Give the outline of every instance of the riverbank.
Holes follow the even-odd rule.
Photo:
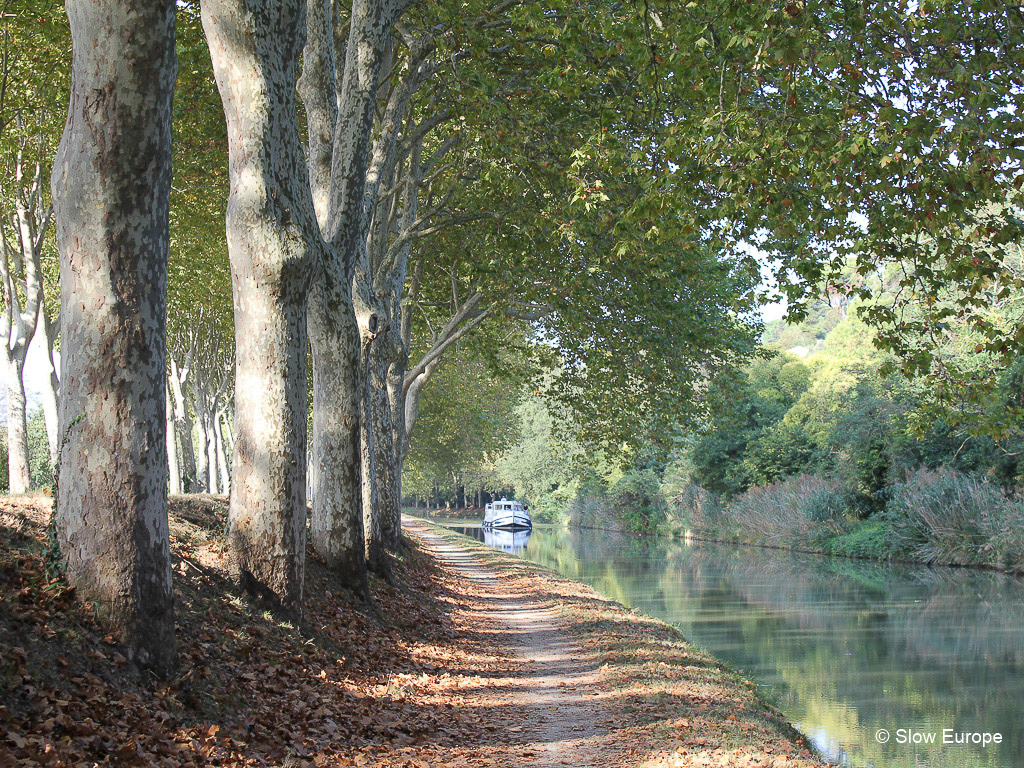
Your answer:
[[[853,558],[912,564],[981,568],[1024,575],[1024,502],[985,479],[942,468],[938,470],[920,469],[908,475],[904,482],[885,491],[881,508],[869,514],[857,506],[858,498],[837,480],[808,475],[792,476],[766,486],[755,486],[728,500],[690,483],[674,500],[668,531],[676,538],[691,538]]]
[[[503,590],[525,600],[551,607],[562,630],[580,647],[575,656],[577,666],[597,669],[590,687],[593,694],[615,713],[616,729],[615,742],[636,745],[631,758],[612,765],[642,765],[648,768],[674,768],[678,766],[821,766],[779,711],[759,699],[756,685],[725,668],[720,662],[690,645],[675,628],[609,600],[583,584],[566,579],[541,566],[500,552],[443,528],[431,525],[432,534],[480,559],[499,578]]]
[[[170,514],[180,669],[171,681],[155,681],[134,674],[118,647],[60,578],[49,578],[42,550],[50,500],[42,496],[0,499],[0,766],[144,765],[163,766],[380,766],[387,768],[578,765],[583,754],[595,765],[819,766],[776,713],[756,699],[753,686],[685,644],[671,627],[629,612],[586,588],[516,559],[459,542],[463,557],[480,564],[475,576],[431,555],[431,541],[410,536],[410,547],[393,563],[397,586],[371,581],[374,610],[346,590],[313,557],[307,560],[306,604],[302,623],[285,621],[241,596],[229,580],[223,548],[225,497],[174,496]],[[493,584],[511,609],[531,606],[540,613],[518,617],[562,651],[563,664],[552,667],[550,648],[525,660],[495,600],[480,584]]]

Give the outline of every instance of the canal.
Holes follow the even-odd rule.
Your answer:
[[[832,763],[859,768],[1017,768],[1024,765],[1024,580],[993,572],[893,565],[771,550],[664,541],[643,541],[605,531],[572,531],[539,525],[530,534],[485,534],[476,523],[446,522],[442,524],[594,587],[604,595],[678,626],[688,639],[750,676]]]

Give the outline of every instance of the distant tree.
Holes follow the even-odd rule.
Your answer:
[[[574,483],[585,471],[586,462],[583,448],[573,437],[574,426],[570,414],[556,404],[548,404],[540,397],[533,395],[524,399],[515,411],[518,440],[504,451],[497,463],[498,477],[506,484],[515,488],[516,494],[536,506],[548,506],[549,497],[553,495],[563,503],[570,501],[567,497],[575,490]]]
[[[32,487],[36,489],[52,487],[52,467],[49,454],[48,435],[45,422],[45,418],[42,408],[38,408],[31,413],[28,419],[27,430],[27,439],[29,450],[30,464],[32,468]]]
[[[712,417],[690,447],[690,466],[695,481],[709,490],[726,495],[736,495],[754,483],[763,483],[805,468],[811,458],[812,448],[801,431],[785,426],[782,420],[810,386],[812,372],[803,362],[782,354],[774,354],[771,358],[753,361],[738,378],[724,378],[712,384],[709,395],[712,405]]]
[[[497,485],[493,463],[513,438],[516,428],[515,409],[521,397],[522,384],[518,376],[519,366],[506,355],[500,355],[500,362],[491,365],[479,352],[468,345],[452,351],[449,364],[430,380],[423,395],[423,406],[418,418],[417,439],[402,468],[410,482],[405,492],[426,495],[434,488],[442,488],[457,493],[459,486],[477,489],[485,478],[491,479],[490,489]],[[477,484],[471,485],[471,478],[477,478]]]
[[[5,384],[8,391],[8,437],[11,491],[25,492],[31,480],[26,435],[24,372],[27,349],[34,336],[45,345],[51,370],[42,387],[51,461],[57,448],[57,376],[52,364],[55,336],[52,301],[56,285],[52,239],[50,235],[51,213],[49,190],[50,167],[64,121],[70,59],[70,40],[63,11],[54,0],[22,0],[5,4],[0,39],[0,173],[4,180],[0,193],[0,303],[3,307],[0,336],[4,341]]]

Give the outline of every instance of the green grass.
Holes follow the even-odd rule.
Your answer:
[[[870,519],[858,524],[852,531],[824,540],[821,548],[826,553],[840,556],[879,559],[888,559],[908,555],[897,551],[894,547],[890,528],[883,519]]]

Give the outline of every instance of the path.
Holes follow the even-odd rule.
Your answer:
[[[608,694],[600,689],[596,663],[568,636],[554,607],[529,593],[511,593],[496,571],[486,565],[483,559],[433,533],[426,524],[410,521],[405,524],[446,569],[450,569],[473,584],[473,592],[485,605],[484,614],[507,626],[509,644],[521,658],[522,672],[507,690],[511,704],[523,713],[522,724],[510,729],[522,735],[521,745],[532,747],[531,765],[541,768],[622,766],[626,763],[623,745],[615,743]]]

